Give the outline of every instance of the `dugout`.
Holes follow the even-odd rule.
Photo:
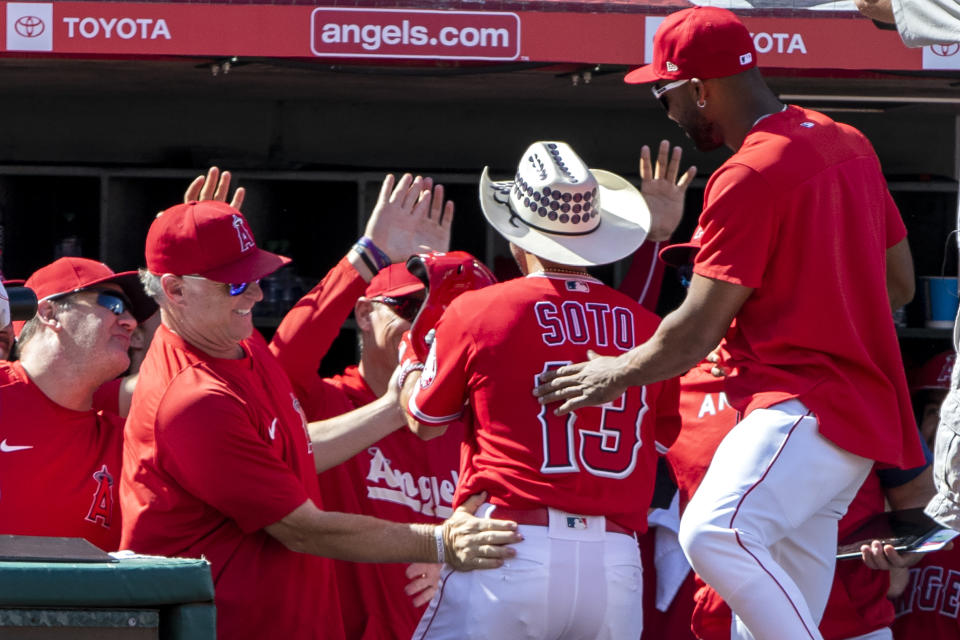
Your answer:
[[[485,164],[496,178],[512,176],[521,151],[535,139],[564,139],[592,165],[635,177],[640,145],[666,138],[684,147],[686,163],[696,164],[701,172],[687,198],[688,216],[674,239],[685,240],[693,227],[706,178],[728,155],[723,151],[700,155],[665,117],[647,89],[622,83],[623,71],[646,58],[652,34],[665,14],[690,4],[682,0],[649,0],[645,2],[374,0],[320,5],[293,0],[279,3],[99,2],[5,3],[5,48],[0,54],[3,123],[0,150],[0,218],[5,238],[2,265],[5,277],[23,277],[59,255],[74,253],[101,259],[117,270],[141,266],[144,232],[157,211],[179,200],[188,181],[211,163],[233,171],[249,193],[244,209],[261,246],[293,256],[295,265],[270,281],[256,323],[268,335],[288,306],[344,254],[362,228],[385,171],[411,170],[436,176],[457,204],[453,247],[470,251],[492,266],[507,268],[505,245],[482,221],[475,186]],[[803,0],[734,3],[754,37],[764,73],[782,100],[821,110],[864,131],[875,146],[907,224],[918,276],[956,273],[956,255],[945,249],[957,208],[960,45],[908,50],[893,31],[879,29],[843,2],[812,6]],[[909,365],[949,346],[948,330],[924,327],[923,299],[915,301],[900,332]],[[348,325],[323,368],[332,373],[354,358],[354,335]],[[629,271],[630,259],[595,271],[601,278],[616,283]],[[679,297],[667,275],[664,306]]]

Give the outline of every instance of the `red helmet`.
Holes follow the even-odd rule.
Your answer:
[[[488,268],[470,254],[463,251],[441,252],[432,251],[411,256],[406,263],[407,269],[424,283],[426,290],[425,300],[411,326],[410,337],[415,353],[421,360],[425,360],[429,351],[429,344],[432,340],[432,329],[450,303],[461,294],[467,291],[482,288],[498,281]]]

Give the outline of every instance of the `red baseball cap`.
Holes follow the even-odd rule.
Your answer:
[[[664,247],[658,254],[661,261],[670,266],[677,267],[692,263],[696,254],[700,247],[700,241],[703,234],[703,229],[698,225],[690,241],[686,243],[678,243]]]
[[[735,14],[728,10],[709,6],[696,6],[670,14],[664,19],[653,38],[653,63],[628,72],[624,81],[630,84],[650,83],[661,79],[672,80],[696,78],[707,79],[731,76],[757,66],[757,56],[754,44],[749,32]]]
[[[392,264],[377,273],[368,285],[364,295],[368,298],[380,296],[400,297],[425,289],[423,282],[409,272],[404,263]]]
[[[59,296],[81,291],[103,283],[114,283],[119,285],[131,303],[131,313],[138,322],[142,322],[156,311],[157,305],[144,291],[136,271],[116,273],[103,263],[91,259],[76,257],[63,257],[36,271],[26,280],[25,285],[35,293],[38,301],[46,300]]]
[[[257,247],[248,223],[240,211],[223,202],[212,200],[205,200],[176,205],[159,214],[148,231],[145,252],[148,271],[155,274],[199,275],[221,283],[240,283],[254,281],[266,276],[291,262],[290,258],[266,251]]]
[[[911,384],[911,393],[923,390],[949,390],[952,372],[957,354],[951,350],[936,355],[914,372]]]

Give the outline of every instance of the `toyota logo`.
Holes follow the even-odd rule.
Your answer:
[[[960,49],[960,43],[951,43],[949,44],[935,44],[930,47],[933,53],[938,56],[947,57],[955,55]]]
[[[14,26],[15,30],[21,37],[32,38],[40,36],[44,32],[45,26],[43,20],[35,16],[23,16],[16,20]]]

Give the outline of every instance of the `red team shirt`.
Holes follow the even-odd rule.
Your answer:
[[[408,404],[409,413],[425,424],[444,425],[463,416],[465,403],[469,403],[468,423],[455,506],[473,493],[488,491],[490,503],[519,510],[546,506],[584,515],[604,515],[622,526],[641,532],[646,530],[646,511],[652,496],[658,444],[662,451],[675,439],[679,427],[677,379],[629,389],[618,399],[602,407],[586,408],[565,416],[553,416],[554,406],[542,407],[532,393],[540,374],[549,369],[585,359],[588,348],[604,355],[618,355],[651,337],[660,320],[629,298],[592,278],[535,274],[461,295],[450,305],[436,327],[436,337],[418,385]]]
[[[755,289],[738,313],[724,343],[734,367],[725,387],[732,404],[745,413],[797,397],[818,416],[820,433],[842,448],[861,456],[909,469],[924,464],[886,292],[885,251],[905,237],[905,229],[885,182],[875,153],[863,134],[816,112],[791,106],[764,119],[749,132],[741,148],[712,175],[706,187],[700,223],[703,233],[693,269],[699,275]]]
[[[162,325],[157,331],[144,362],[125,431],[124,466],[121,488],[124,523],[121,547],[141,553],[205,558],[210,561],[216,592],[218,638],[343,638],[331,560],[293,552],[263,530],[265,526],[276,523],[309,499],[319,502],[315,468],[304,415],[286,376],[258,332],[241,343],[246,356],[237,360],[212,358],[188,344]]]
[[[120,504],[117,500],[121,468],[123,418],[107,412],[71,410],[53,402],[30,380],[19,362],[2,362],[0,368],[0,533],[21,535],[82,537],[106,551],[119,549],[121,526]]]
[[[960,639],[960,545],[955,540],[953,549],[928,553],[921,562],[910,569],[909,581],[903,593],[894,600],[896,619],[892,627],[896,640],[956,640]]]
[[[324,510],[364,514],[396,522],[440,523],[451,514],[464,427],[455,422],[444,436],[425,442],[403,426],[342,464],[318,475],[322,503]],[[310,421],[334,417],[375,401],[376,396],[353,365],[333,378],[321,378],[317,373],[318,365],[367,284],[345,258],[286,315],[271,343],[271,348],[290,377]],[[406,564],[334,561],[346,635],[350,640],[404,640],[411,637],[426,606],[414,607],[403,589],[411,581],[405,576]]]
[[[710,375],[711,363],[702,363],[681,377],[680,408],[684,428],[666,456],[679,486],[681,501],[681,513],[699,486],[721,441],[737,422],[737,412],[728,403],[724,389],[724,379]],[[859,559],[838,562],[833,584],[820,629],[826,640],[837,640],[859,636],[889,626],[893,619],[893,606],[886,596],[889,585],[889,572],[870,570]],[[692,626],[702,640],[730,640],[731,611],[718,594],[698,580],[699,588],[695,596]],[[839,524],[840,537],[857,528],[868,516],[884,511],[884,495],[878,474],[870,473]]]

